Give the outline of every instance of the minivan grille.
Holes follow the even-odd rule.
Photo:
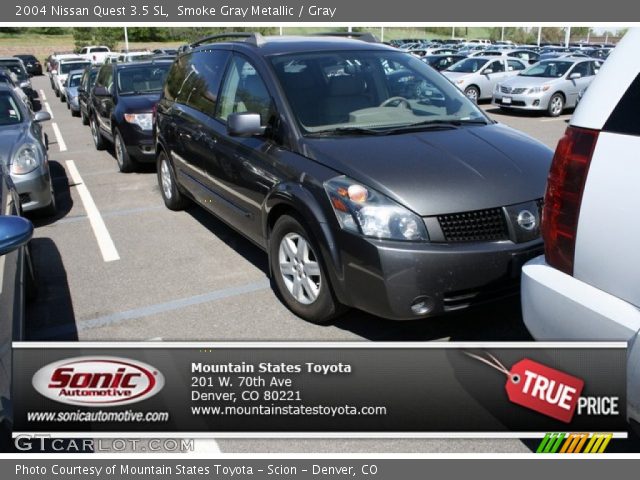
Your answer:
[[[502,208],[488,209],[443,215],[437,217],[446,242],[467,242],[507,240],[509,238],[507,223]]]

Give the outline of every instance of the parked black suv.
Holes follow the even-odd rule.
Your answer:
[[[160,96],[171,62],[163,61],[118,63],[106,64],[101,67],[90,95],[90,124],[95,147],[99,150],[106,148],[106,141],[113,142],[119,169],[123,172],[130,172],[134,170],[137,162],[155,162],[155,151],[152,132],[152,112]]]
[[[78,101],[80,108],[80,114],[83,125],[89,125],[90,111],[90,93],[95,83],[100,67],[98,66],[93,66],[89,67],[86,67],[83,73],[78,90]]]
[[[39,61],[34,55],[26,54],[19,54],[13,56],[23,61],[25,67],[28,74],[32,76],[39,75],[37,76],[43,75],[42,65]]]
[[[492,121],[451,83],[419,59],[383,45],[360,40],[326,37],[262,37],[254,33],[212,37],[187,47],[172,66],[156,114],[156,147],[159,185],[166,207],[177,210],[185,206],[186,197],[194,200],[267,251],[274,286],[286,305],[298,315],[312,322],[325,323],[349,305],[390,319],[414,319],[455,310],[516,292],[522,263],[541,252],[539,206],[553,152],[524,134]]]

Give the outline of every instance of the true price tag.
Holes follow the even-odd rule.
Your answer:
[[[492,355],[487,353],[490,360],[471,353],[466,354],[504,373],[507,377],[505,388],[509,400],[514,403],[533,410],[566,423],[572,420],[579,399],[584,386],[584,381],[578,378],[542,364],[526,358],[514,364],[510,371]]]
[[[584,386],[584,381],[576,377],[572,376],[529,359],[523,359],[512,366],[505,388],[510,401],[569,424],[573,417],[580,395]]]

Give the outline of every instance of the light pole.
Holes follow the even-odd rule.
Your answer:
[[[539,47],[541,43],[541,33],[542,27],[538,27],[537,45]]]
[[[565,35],[565,48],[567,48],[569,47],[571,31],[571,27],[567,27]]]
[[[126,25],[124,28],[125,47],[125,51],[128,52],[129,50],[128,33]]]

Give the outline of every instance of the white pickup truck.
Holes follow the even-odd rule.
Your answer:
[[[105,46],[86,46],[81,49],[79,53],[80,56],[92,62],[92,64],[102,64],[110,53],[109,47]]]

